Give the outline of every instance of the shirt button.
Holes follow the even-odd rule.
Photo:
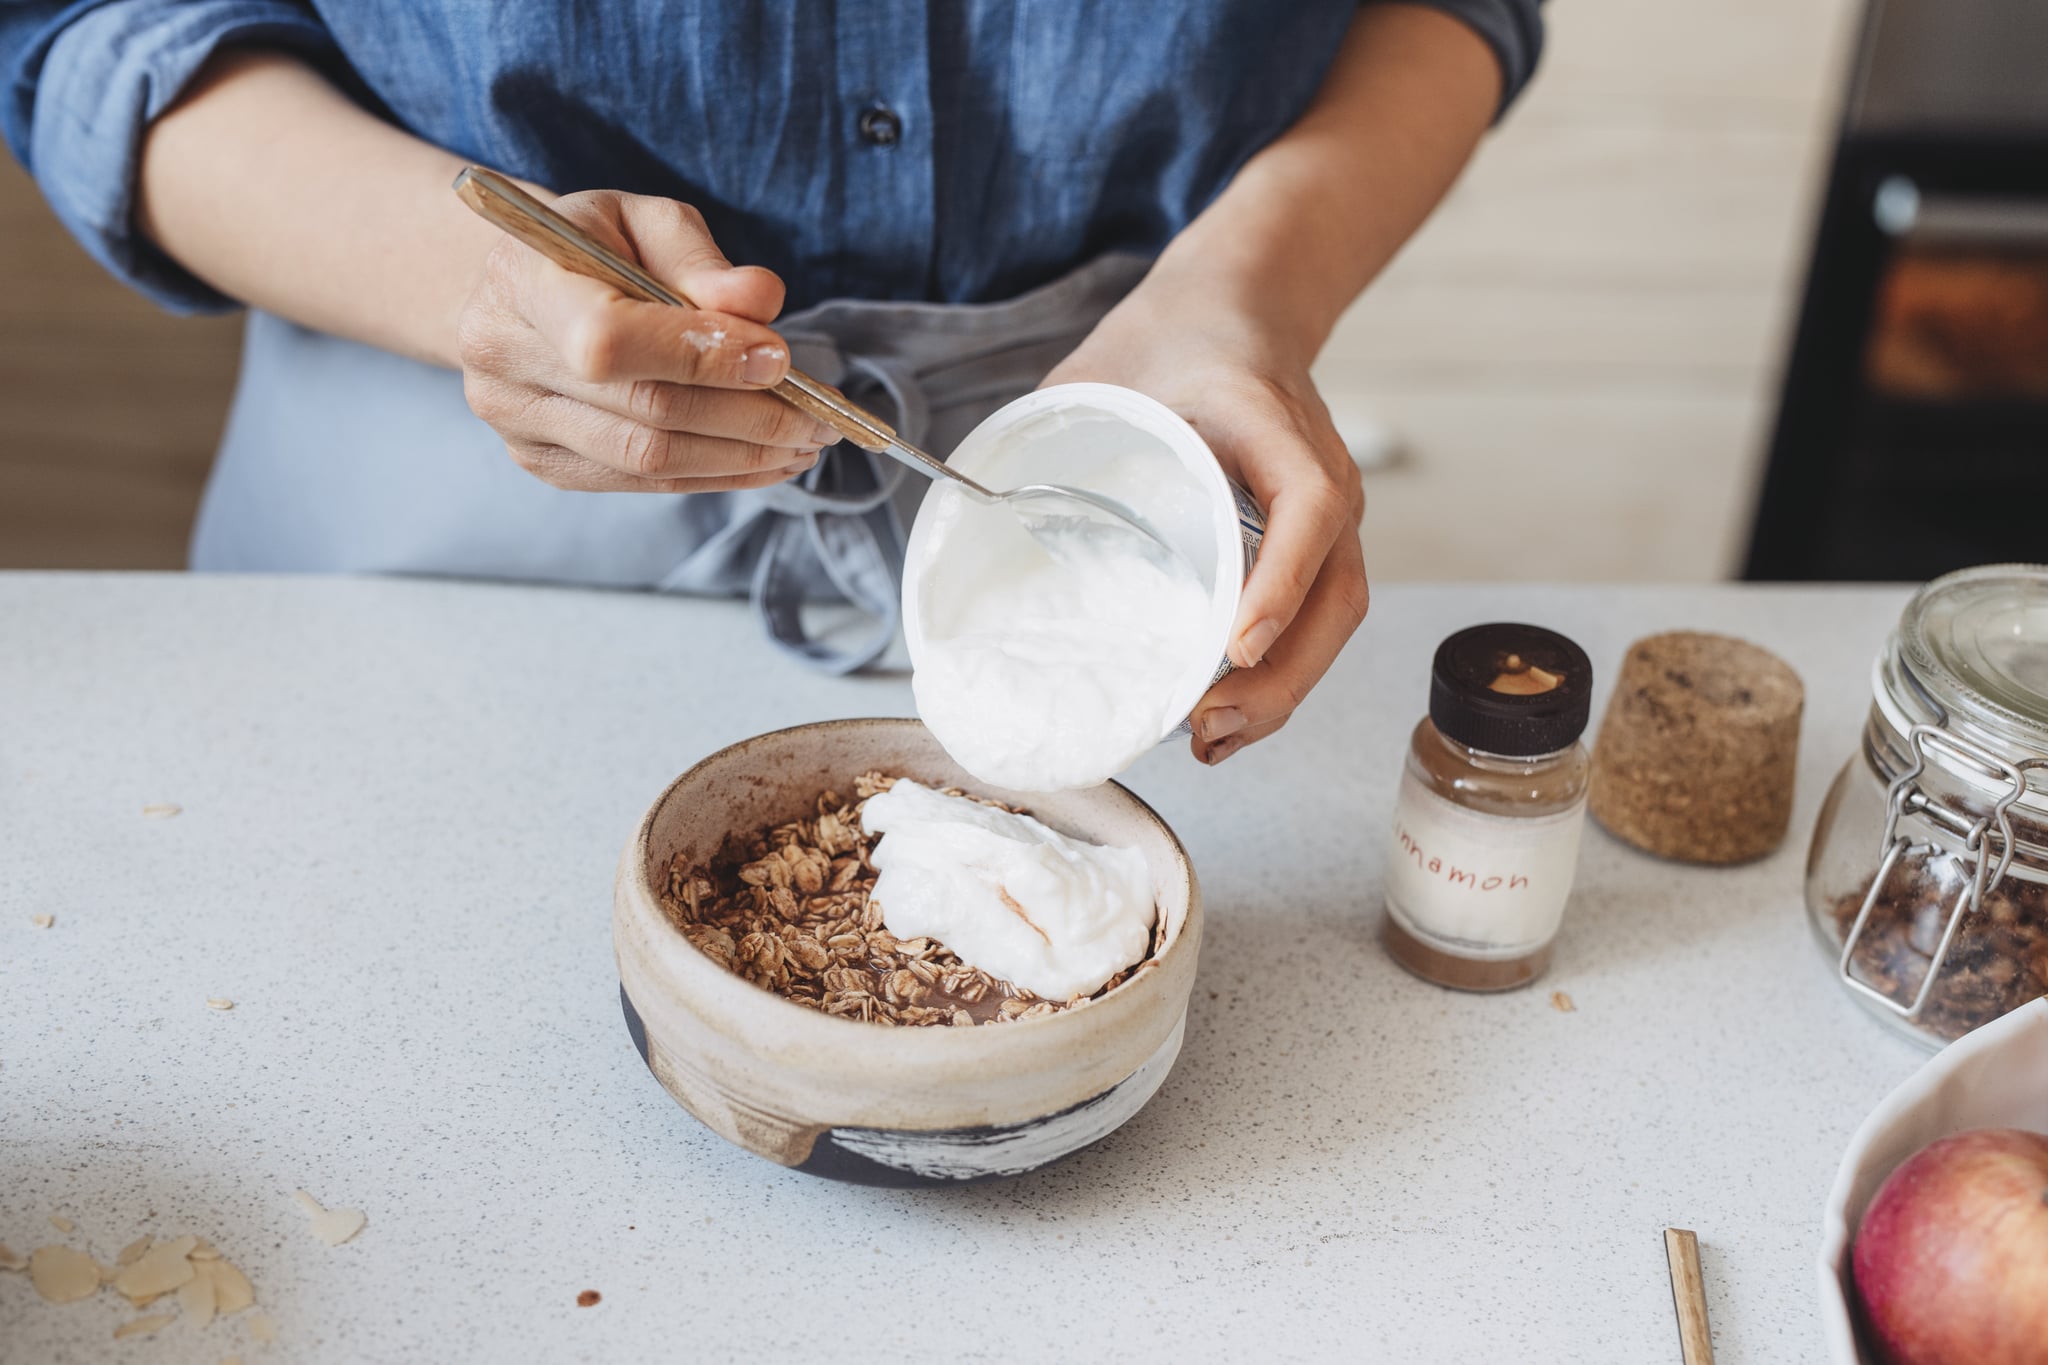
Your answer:
[[[860,116],[858,126],[861,137],[870,144],[882,147],[891,146],[899,141],[902,133],[902,122],[899,115],[885,106],[876,105],[868,108]]]

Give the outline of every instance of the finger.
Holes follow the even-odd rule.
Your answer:
[[[1198,735],[1191,739],[1191,750],[1198,761],[1214,767],[1241,749],[1274,733],[1284,727],[1285,718],[1258,726],[1254,726],[1213,741],[1205,741]]]
[[[766,324],[779,314],[785,298],[784,284],[774,272],[758,267],[735,267],[718,248],[702,214],[691,205],[660,197],[621,195],[616,203],[619,227],[636,259],[650,272],[696,306]]]
[[[1280,727],[1327,672],[1369,608],[1369,589],[1364,570],[1362,549],[1355,535],[1349,534],[1334,548],[1289,629],[1275,643],[1259,666],[1233,671],[1213,686],[1198,705],[1192,722],[1197,755],[1212,763]]]
[[[527,317],[573,379],[588,383],[622,383],[651,380],[729,388],[762,388],[781,381],[789,367],[787,347],[776,333],[759,323],[728,314],[639,302],[620,296],[606,284],[575,275],[536,256],[534,285],[526,292]]]
[[[793,478],[816,466],[818,455],[799,455],[784,466],[751,473],[702,477],[640,478],[591,460],[564,446],[522,439],[507,440],[509,453],[522,468],[548,484],[567,490],[594,492],[693,493],[743,490],[770,486]]]
[[[839,434],[774,395],[642,379],[629,384],[596,384],[565,380],[557,386],[563,395],[650,427],[719,437],[766,446],[814,449],[840,440]]]
[[[640,480],[742,476],[777,470],[815,454],[818,449],[776,446],[649,426],[557,393],[539,396],[521,413],[497,425],[502,434],[524,437],[537,444],[565,447],[587,460]]]
[[[1355,538],[1360,506],[1355,489],[1327,470],[1306,443],[1298,442],[1300,456],[1287,462],[1285,478],[1274,476],[1267,461],[1246,469],[1254,495],[1267,510],[1267,525],[1259,556],[1244,590],[1227,654],[1240,669],[1257,665],[1296,619],[1340,537]],[[1355,468],[1347,462],[1341,467],[1356,479]]]

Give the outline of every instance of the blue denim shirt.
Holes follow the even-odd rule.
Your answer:
[[[726,255],[782,274],[793,310],[833,297],[964,302],[1009,298],[1111,251],[1154,253],[1217,193],[1240,163],[1296,119],[1316,89],[1358,0],[873,0],[825,5],[797,0],[448,4],[409,0],[0,0],[1,117],[8,140],[68,227],[106,267],[167,306],[185,311],[232,306],[136,236],[131,211],[138,139],[216,49],[232,44],[293,48],[322,64],[369,106],[430,142],[561,191],[602,187],[680,198],[701,208]],[[1429,0],[1471,23],[1497,52],[1510,96],[1529,76],[1541,41],[1536,0]]]
[[[293,49],[369,108],[438,146],[563,191],[601,187],[672,197],[698,206],[729,259],[774,268],[789,286],[781,328],[799,365],[882,412],[910,439],[945,450],[993,407],[1035,385],[1251,155],[1291,124],[1316,92],[1357,0],[749,0],[428,3],[404,0],[0,0],[0,123],[62,220],[109,270],[171,309],[232,307],[134,231],[132,205],[139,139],[213,53],[228,44]],[[744,493],[596,494],[555,489],[521,472],[464,402],[460,375],[252,312],[238,388],[192,542],[195,569],[390,572],[513,578],[751,596],[771,638],[811,665],[844,670],[878,657],[894,633],[905,505],[897,467],[842,444],[798,484]],[[1469,22],[1497,52],[1510,96],[1530,74],[1541,38],[1535,0],[1427,0]],[[849,602],[873,620],[855,645],[812,639],[799,606],[818,597]]]

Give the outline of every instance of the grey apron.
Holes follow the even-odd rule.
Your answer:
[[[553,489],[516,468],[494,432],[468,412],[458,375],[252,312],[234,406],[194,534],[191,564],[201,570],[412,573],[531,580],[714,595],[748,595],[771,638],[794,658],[829,672],[850,672],[879,658],[897,634],[904,529],[928,482],[888,459],[842,443],[796,482],[764,490],[687,495],[590,494]],[[1050,285],[1002,303],[969,305],[832,301],[778,321],[796,365],[888,419],[910,441],[943,456],[994,409],[1032,389],[1143,276],[1148,260],[1123,254],[1102,257]],[[801,607],[817,601],[847,601],[869,620],[851,645],[815,638],[805,627]]]

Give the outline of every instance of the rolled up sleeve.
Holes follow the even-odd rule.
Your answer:
[[[0,24],[0,62],[7,74],[6,98],[0,112],[9,146],[34,177],[60,220],[98,262],[140,292],[175,312],[220,311],[236,304],[179,266],[136,231],[134,212],[140,145],[150,123],[168,109],[212,55],[229,46],[257,46],[303,52],[323,60],[333,57],[332,39],[310,7],[282,0],[89,0],[67,6],[9,5]]]
[[[1502,71],[1502,95],[1498,113],[1504,113],[1534,74],[1543,45],[1544,29],[1539,0],[1406,0],[1432,7],[1459,19],[1472,28],[1493,51]]]

